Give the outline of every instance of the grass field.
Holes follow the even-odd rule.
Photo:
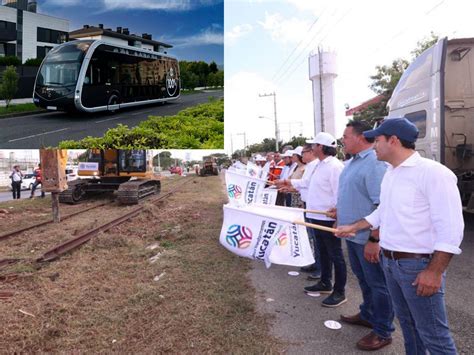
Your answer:
[[[255,293],[246,274],[250,267],[250,262],[230,254],[218,242],[222,219],[222,205],[225,199],[221,179],[217,177],[198,178],[157,206],[145,203],[145,211],[136,218],[94,238],[87,245],[52,263],[41,265],[25,262],[0,269],[0,275],[17,272],[21,277],[11,282],[0,282],[0,291],[12,291],[15,295],[0,301],[2,324],[0,328],[0,348],[4,353],[71,352],[89,353],[108,352],[131,353],[255,353],[280,352],[283,348],[269,333],[268,319],[255,311]],[[49,237],[63,239],[106,219],[120,206],[112,205],[81,217],[81,221],[63,221],[60,226],[48,227],[0,242],[0,259],[16,255],[36,257],[44,251]],[[34,211],[25,204],[2,203],[0,207],[13,212],[0,218],[10,218],[7,224],[11,229],[32,214],[48,215],[50,199],[34,200]],[[163,192],[167,191],[167,183],[163,181]]]

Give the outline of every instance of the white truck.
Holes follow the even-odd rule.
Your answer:
[[[415,124],[420,132],[419,137],[416,143],[416,148],[422,156],[436,160],[450,168],[458,177],[458,185],[465,210],[474,212],[474,155],[473,151],[474,137],[474,38],[452,39],[442,38],[436,44],[425,51],[406,69],[395,89],[388,103],[389,109],[388,119],[398,117],[405,117]]]

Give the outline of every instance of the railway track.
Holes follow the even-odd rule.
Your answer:
[[[98,233],[106,231],[118,225],[127,221],[136,216],[144,210],[144,206],[140,205],[114,219],[67,241],[55,246],[43,253],[43,255],[35,259],[12,259],[0,259],[0,269],[6,266],[23,261],[24,262],[31,262],[42,263],[52,261],[69,252],[77,248],[87,242]],[[194,180],[195,179],[189,178],[184,180],[180,180],[180,183],[170,191],[159,196],[147,199],[147,202],[155,204],[161,201],[180,190],[185,185]],[[100,206],[92,206],[90,208],[73,213],[67,216],[76,215]],[[9,274],[10,278],[16,275],[14,274]],[[29,230],[35,227],[27,227]],[[0,281],[2,281],[2,275],[0,275]],[[11,233],[18,232],[18,230]]]
[[[51,219],[28,226],[20,228],[4,234],[0,235],[0,241],[19,235],[27,231],[43,226],[54,223],[52,217]],[[114,200],[106,202],[100,203],[78,211],[69,214],[61,217],[61,221],[66,220],[74,216],[84,213],[93,209],[97,208],[114,203],[116,201]],[[149,195],[153,193],[154,191],[151,192],[147,190],[145,196]],[[178,180],[181,181],[183,180]]]

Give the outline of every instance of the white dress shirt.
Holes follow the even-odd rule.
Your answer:
[[[328,209],[336,207],[339,181],[339,177],[344,167],[343,163],[333,156],[329,156],[316,165],[309,186],[306,207],[309,210],[327,211]],[[335,220],[324,215],[307,213],[308,218],[327,221],[333,221]]]
[[[312,175],[316,166],[319,162],[319,159],[316,159],[305,165],[305,169],[303,175],[301,179],[292,179],[290,180],[292,187],[294,187],[300,193],[301,199],[301,200],[305,202],[307,201],[308,189],[310,184],[311,178]]]
[[[461,254],[460,246],[463,236],[464,223],[462,213],[462,205],[457,185],[457,179],[453,172],[439,163],[422,157],[416,152],[395,168],[391,166],[388,168],[381,185],[380,205],[374,212],[365,218],[373,227],[380,227],[380,244],[382,248],[389,250],[416,253],[431,253],[439,251],[455,254]]]
[[[293,162],[291,165],[285,165],[285,168],[284,166],[281,174],[280,177],[281,180],[288,179],[291,174],[293,173],[297,166],[297,164]]]

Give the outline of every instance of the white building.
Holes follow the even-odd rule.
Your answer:
[[[82,29],[75,30],[69,33],[69,40],[78,39],[82,39],[105,40],[110,43],[120,45],[131,46],[156,52],[165,52],[165,50],[172,47],[171,45],[151,39],[153,38],[151,34],[144,33],[140,36],[132,33],[131,35],[128,28],[117,27],[115,31],[110,28],[104,28],[104,24],[99,24],[98,27],[88,25],[84,25]]]
[[[47,52],[56,45],[68,41],[69,24],[68,20],[54,17],[42,14],[36,13],[36,0],[3,0],[0,10],[0,56],[17,56],[24,63],[27,59],[34,58],[44,58]]]

